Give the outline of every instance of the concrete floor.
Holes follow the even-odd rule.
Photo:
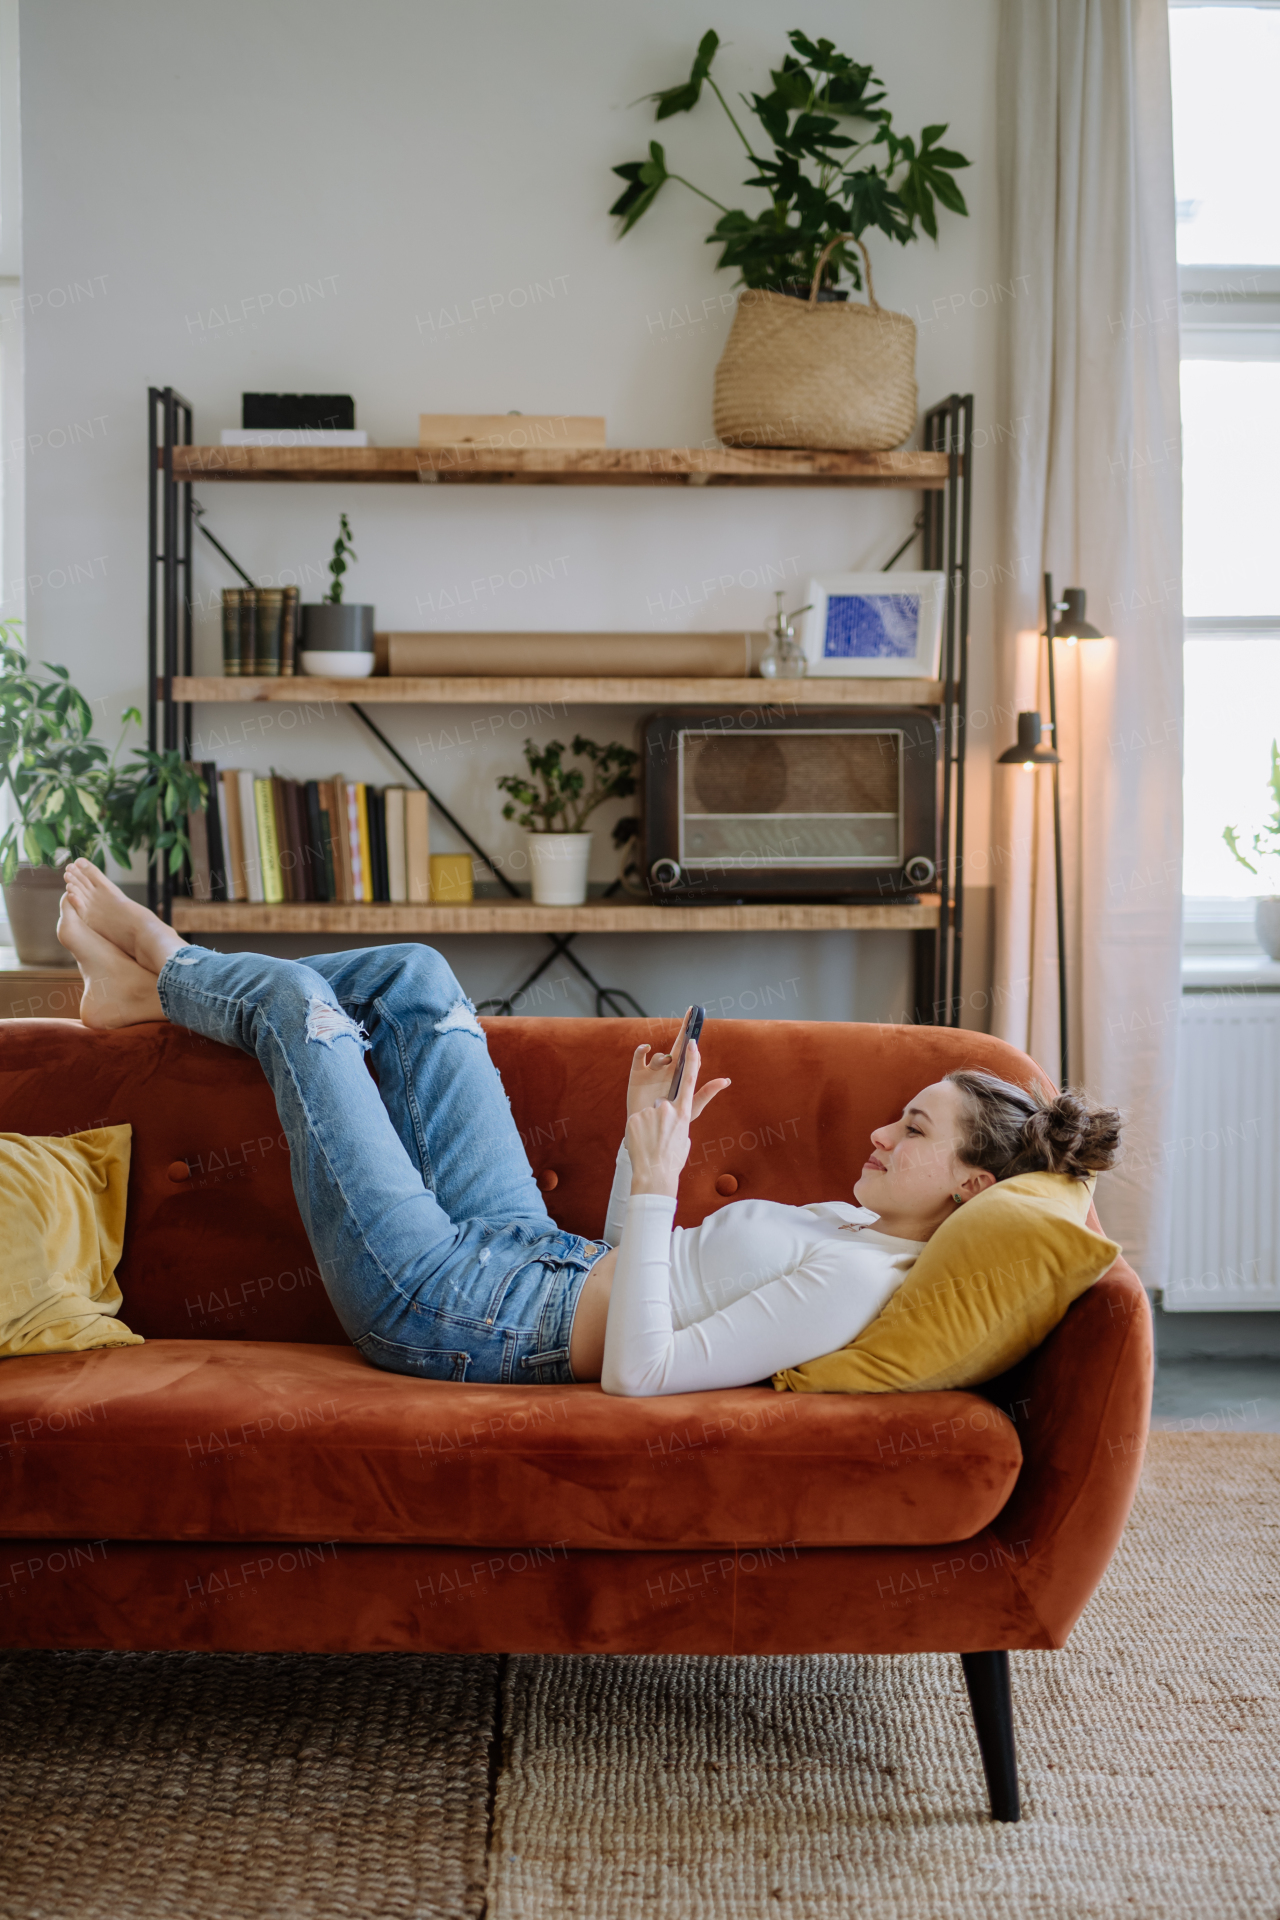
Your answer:
[[[1152,1419],[1153,1430],[1280,1433],[1280,1361],[1272,1359],[1208,1358],[1163,1359],[1157,1366]]]
[[[1280,1432],[1280,1312],[1167,1313],[1158,1301],[1153,1314],[1157,1361],[1152,1424],[1155,1429],[1215,1432]]]

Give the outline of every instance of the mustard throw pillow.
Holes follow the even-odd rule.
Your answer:
[[[774,1375],[775,1389],[814,1392],[933,1391],[971,1386],[997,1376],[1038,1345],[1064,1315],[1069,1305],[1113,1264],[1120,1247],[1084,1225],[1095,1183],[1039,1171],[999,1182],[963,1205],[931,1238],[903,1283],[874,1321],[845,1349]]]
[[[63,1137],[36,1137],[0,1133],[0,1358],[142,1343],[116,1316],[123,1300],[114,1275],[123,1244],[132,1128],[123,1124]]]

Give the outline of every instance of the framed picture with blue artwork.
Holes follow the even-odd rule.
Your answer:
[[[809,676],[938,679],[946,596],[946,575],[941,572],[891,573],[838,573],[811,579],[806,596],[811,610],[803,616],[801,638]]]

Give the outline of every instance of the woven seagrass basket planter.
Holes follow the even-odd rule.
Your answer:
[[[819,259],[808,302],[766,290],[744,289],[715,377],[714,426],[720,441],[732,446],[880,451],[900,446],[914,430],[917,414],[915,370],[916,327],[908,316],[881,308],[875,300],[866,251],[863,247],[868,305],[819,304],[817,294],[826,257],[838,241],[832,241]]]

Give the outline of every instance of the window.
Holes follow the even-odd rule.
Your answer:
[[[1233,860],[1221,837],[1227,823],[1249,836],[1268,816],[1270,743],[1280,735],[1280,484],[1271,450],[1280,435],[1280,197],[1275,193],[1274,102],[1280,87],[1280,5],[1173,4],[1170,17],[1179,273],[1182,307],[1182,397],[1184,513],[1186,917],[1189,944],[1253,945],[1251,901],[1261,884]]]

